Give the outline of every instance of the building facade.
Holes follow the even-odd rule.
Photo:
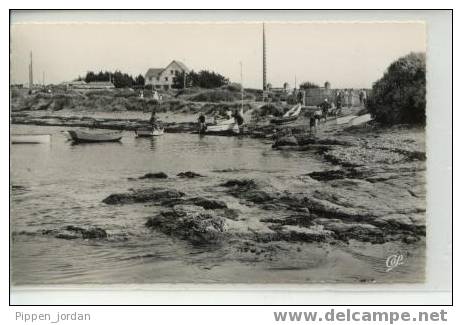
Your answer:
[[[188,73],[189,69],[181,61],[173,60],[167,67],[163,68],[150,68],[147,72],[145,76],[145,85],[152,85],[156,89],[162,89],[166,90],[171,89],[175,78],[183,73]]]

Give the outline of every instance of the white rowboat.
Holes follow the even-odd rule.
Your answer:
[[[352,119],[350,122],[351,125],[357,125],[365,123],[370,121],[372,118],[370,114],[366,114],[359,116]]]
[[[45,143],[49,143],[51,139],[51,135],[49,134],[12,134],[11,136],[11,140],[12,144],[32,144]]]
[[[95,133],[91,132],[92,133],[78,130],[70,130],[68,132],[71,138],[74,143],[87,143],[110,142],[116,142],[121,140],[122,136],[122,132],[117,131],[107,132],[102,133],[102,132]]]

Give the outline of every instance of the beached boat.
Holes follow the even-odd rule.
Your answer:
[[[136,129],[135,132],[136,137],[146,137],[159,136],[164,134],[164,128],[138,128],[140,129]]]
[[[350,123],[351,120],[357,117],[352,115],[348,115],[346,116],[336,118],[336,124],[338,125]]]
[[[271,123],[276,124],[282,124],[291,122],[297,120],[301,112],[302,105],[301,104],[297,104],[284,114],[282,117],[278,118],[274,118],[270,120]]]
[[[207,134],[239,134],[239,128],[238,124],[233,117],[232,119],[216,121],[218,122],[216,123],[207,125],[204,133]]]
[[[51,135],[49,134],[12,134],[11,136],[11,140],[12,144],[32,144],[45,143],[49,143],[51,139]]]
[[[87,132],[79,130],[70,130],[66,132],[68,132],[71,139],[74,143],[88,143],[111,142],[116,142],[121,140],[122,136],[122,132],[118,131],[106,132]]]
[[[372,120],[372,118],[370,114],[363,114],[365,115],[361,115],[354,118],[349,122],[352,125],[358,125],[363,124]]]

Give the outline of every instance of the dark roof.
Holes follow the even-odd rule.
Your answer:
[[[149,68],[146,74],[146,78],[152,77],[156,77],[160,75],[164,69],[165,68]]]
[[[189,70],[185,64],[180,61],[176,60],[173,60],[169,65],[175,62],[176,63],[181,67],[181,69],[185,70],[187,73]]]
[[[146,73],[145,78],[153,77],[157,77],[167,68],[150,68]],[[183,70],[187,72],[189,72],[189,70],[185,64],[180,61],[176,60],[174,60],[168,64],[167,67],[174,63],[175,63]]]

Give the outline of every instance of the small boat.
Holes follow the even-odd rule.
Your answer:
[[[11,136],[11,140],[12,144],[34,144],[45,143],[49,143],[51,139],[51,135],[49,134],[12,134]]]
[[[297,120],[301,112],[302,105],[301,104],[297,104],[284,114],[282,117],[278,118],[274,118],[270,120],[271,123],[276,124],[282,124],[290,122]]]
[[[336,124],[338,125],[350,123],[351,120],[355,118],[356,118],[356,116],[348,115],[347,116],[341,117],[336,118]]]
[[[216,123],[207,125],[204,132],[202,133],[209,134],[217,134],[217,135],[221,134],[225,135],[234,134],[239,134],[239,128],[238,124],[234,118],[230,118],[232,119],[222,120],[218,120]]]
[[[138,128],[140,129],[136,129],[135,132],[136,137],[146,137],[159,136],[164,134],[164,128]]]
[[[69,130],[68,133],[74,143],[88,143],[111,142],[117,142],[121,140],[122,136],[122,132],[118,131],[108,132],[100,132],[96,133],[92,132],[87,132],[79,130]]]
[[[372,118],[370,114],[363,114],[365,115],[361,115],[354,118],[349,122],[352,125],[359,125],[368,122],[372,120]]]

